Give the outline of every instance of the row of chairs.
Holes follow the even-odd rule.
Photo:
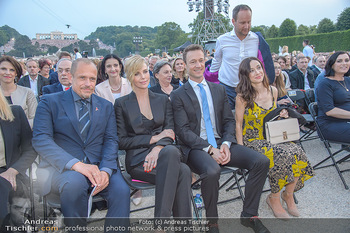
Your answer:
[[[246,171],[237,168],[231,167],[222,167],[221,172],[221,176],[229,174],[229,177],[220,185],[219,189],[223,188],[230,183],[230,181],[234,180],[234,183],[230,185],[230,187],[226,189],[226,192],[230,191],[234,189],[239,189],[239,195],[222,201],[217,204],[220,204],[230,202],[235,200],[240,199],[244,200],[244,195],[242,187],[240,182],[246,175]],[[148,183],[134,181],[125,169],[125,153],[120,153],[118,161],[119,168],[126,183],[127,183],[131,190],[130,196],[134,195],[137,191],[142,190],[146,190],[155,189],[155,185]],[[57,210],[60,210],[60,203],[59,196],[51,193],[43,197],[44,220],[47,220],[52,217],[55,217]],[[191,198],[193,207],[194,217],[198,219],[200,218],[199,211],[202,209],[196,206],[194,199],[194,194],[192,189],[192,193]],[[147,209],[154,208],[154,204],[149,206],[143,207],[131,210],[131,212],[141,211]],[[98,194],[93,198],[92,202],[95,203],[99,202],[103,200]],[[192,184],[192,187],[198,183],[202,181],[200,177],[197,181]]]
[[[317,102],[315,102],[315,98],[314,89],[309,89],[305,91],[298,89],[288,91],[288,95],[294,103],[305,104],[308,108],[310,114],[302,114],[303,116],[309,124],[313,123],[313,127],[311,127],[305,132],[301,136],[299,141],[301,146],[303,142],[311,140],[319,139],[322,141],[329,156],[319,162],[312,167],[315,169],[319,169],[334,166],[346,190],[350,188],[349,187],[343,175],[344,172],[350,171],[350,169],[340,169],[339,164],[346,162],[350,160],[350,153],[348,153],[340,159],[336,160],[335,156],[344,154],[341,152],[349,151],[350,147],[350,144],[342,142],[332,141],[325,138],[324,134],[321,130],[319,124],[317,123],[318,109]],[[337,145],[341,145],[341,148],[335,151],[332,151],[332,144]],[[330,164],[322,165],[326,163],[330,160]]]

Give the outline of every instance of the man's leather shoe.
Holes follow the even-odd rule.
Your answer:
[[[241,216],[240,220],[242,225],[246,227],[249,227],[253,229],[255,233],[270,233],[270,232],[263,224],[260,219],[256,216],[248,218],[247,217],[243,217]]]

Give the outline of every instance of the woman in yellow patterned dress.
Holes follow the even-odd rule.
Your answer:
[[[312,177],[314,172],[302,148],[298,145],[291,142],[271,145],[263,136],[263,118],[276,107],[277,91],[275,87],[269,85],[267,77],[264,71],[262,63],[256,58],[250,57],[242,61],[239,70],[239,77],[240,81],[236,90],[238,94],[236,98],[236,136],[238,144],[244,145],[266,155],[270,160],[270,169],[268,175],[271,188],[271,194],[269,194],[266,201],[276,217],[284,219],[289,218],[289,214],[298,217],[299,213],[294,201],[293,192],[301,189],[304,185],[304,181]],[[288,113],[285,109],[281,111],[280,116],[286,118],[288,117]],[[280,197],[286,202],[288,214],[281,204],[281,203]],[[280,191],[285,187],[285,189],[280,196]]]

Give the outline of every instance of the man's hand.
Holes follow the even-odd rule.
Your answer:
[[[157,146],[153,148],[149,154],[145,157],[145,161],[143,167],[144,165],[144,171],[147,172],[151,172],[153,168],[155,168],[157,165],[158,156],[160,151],[163,147],[161,146]]]
[[[219,164],[223,164],[224,160],[224,157],[222,153],[221,153],[219,149],[212,147],[210,152],[213,159]]]
[[[0,176],[7,180],[12,186],[12,187],[15,192],[17,187],[16,182],[16,175],[20,173],[15,169],[13,168],[9,168],[4,172],[0,173]]]
[[[81,162],[78,162],[74,164],[71,169],[78,172],[82,174],[88,178],[92,184],[92,186],[96,186],[102,183],[102,179],[101,172],[98,167],[98,166],[90,164],[86,164]]]
[[[103,171],[100,172],[101,178],[101,183],[97,185],[97,186],[93,194],[92,195],[94,196],[100,192],[101,191],[105,189],[109,184],[109,174],[107,172]]]
[[[231,157],[231,153],[227,144],[222,144],[220,148],[220,152],[222,155],[223,160],[221,164],[224,165],[228,163],[230,161]]]

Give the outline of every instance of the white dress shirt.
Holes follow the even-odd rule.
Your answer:
[[[233,30],[222,35],[217,39],[216,44],[216,51],[213,58],[211,66],[210,71],[213,72],[219,71],[218,78],[220,82],[228,86],[235,87],[238,85],[239,81],[238,72],[241,61],[248,57],[257,57],[258,53],[259,37],[253,32],[249,32],[245,39],[241,40],[239,39]]]
[[[38,88],[37,84],[38,76],[33,80],[29,75],[30,87],[30,88],[34,93],[37,98],[38,95]]]

